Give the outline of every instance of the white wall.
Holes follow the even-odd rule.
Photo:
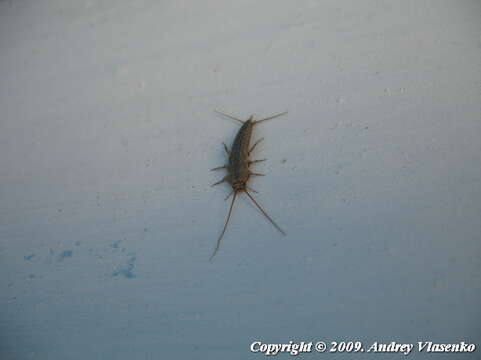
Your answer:
[[[367,347],[374,341],[413,343],[420,341],[481,343],[481,247],[480,243],[481,187],[481,3],[477,1],[433,0],[211,1],[116,1],[0,0],[0,354],[2,359],[258,359],[264,356],[249,353],[249,344],[258,339],[265,342],[361,340]],[[220,250],[212,262],[208,262],[228,211],[228,186],[209,187],[224,174],[208,170],[226,161],[221,142],[231,143],[239,124],[213,112],[215,108],[246,119],[251,113],[261,118],[287,109],[290,114],[257,126],[255,138],[266,137],[256,150],[256,157],[269,159],[255,168],[268,176],[251,181],[259,201],[289,236],[283,237],[241,196]],[[411,358],[446,359],[436,354],[415,353]],[[337,354],[336,359],[355,359],[357,354]],[[479,351],[458,358],[475,359]]]

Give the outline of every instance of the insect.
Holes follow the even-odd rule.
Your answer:
[[[237,196],[241,192],[245,192],[255,205],[280,233],[287,234],[280,228],[257,202],[252,196],[248,190],[258,193],[247,185],[251,176],[264,176],[264,174],[256,173],[250,171],[250,165],[267,160],[266,159],[254,160],[250,160],[250,155],[259,142],[263,141],[263,137],[256,141],[251,148],[250,144],[253,128],[258,123],[284,115],[288,111],[255,121],[252,115],[245,121],[224,113],[220,112],[216,110],[216,112],[242,123],[242,125],[235,138],[230,150],[224,142],[224,148],[228,155],[228,164],[217,167],[211,170],[226,169],[228,174],[221,180],[211,185],[214,186],[224,182],[228,182],[232,186],[232,190],[225,199],[226,201],[233,193],[233,197],[223,229],[217,241],[216,247],[209,261],[214,257],[219,249],[222,238],[225,232],[232,213],[233,206]]]

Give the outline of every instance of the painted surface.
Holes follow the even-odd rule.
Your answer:
[[[385,1],[273,1],[118,1],[0,0],[0,358],[6,359],[260,359],[264,355],[249,352],[251,342],[327,341],[402,342],[481,343],[481,107],[481,5],[480,1],[429,0]],[[239,125],[213,112],[215,108],[246,119],[251,114],[261,117],[288,110],[290,114],[258,126],[253,140],[264,136],[255,153],[269,160],[255,167],[268,176],[252,181],[257,199],[289,235],[283,238],[244,197],[239,198],[220,250],[212,264],[208,261],[228,211],[228,186],[209,187],[221,174],[208,170],[226,161],[221,142],[231,143]],[[414,353],[411,359],[446,359],[444,354]],[[478,359],[480,349],[475,354],[447,355],[454,359]],[[356,359],[357,354],[337,354],[336,359]],[[386,354],[375,357],[391,359],[398,355]]]

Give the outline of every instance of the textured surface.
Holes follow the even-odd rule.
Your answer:
[[[5,359],[243,359],[264,357],[249,352],[250,343],[258,339],[267,342],[331,340],[473,342],[481,347],[481,244],[480,240],[481,192],[481,4],[478,0],[209,1],[105,0],[101,1],[15,0],[0,2],[0,358]],[[244,197],[239,199],[219,253],[211,264],[208,260],[226,216],[228,186],[209,187],[220,175],[208,170],[225,162],[222,140],[230,146],[239,124],[213,112],[214,108],[246,119],[251,113],[260,118],[289,109],[289,114],[258,126],[253,141],[264,136],[254,155],[269,159],[255,168],[268,176],[252,180],[258,199],[289,236],[282,237]],[[437,354],[417,354],[410,358],[447,359]],[[458,359],[479,359],[479,351]],[[357,359],[353,354],[334,358]]]

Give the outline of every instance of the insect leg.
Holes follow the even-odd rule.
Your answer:
[[[265,176],[265,174],[259,173],[254,173],[250,172],[250,175],[257,176]]]
[[[233,207],[237,194],[237,192],[234,192],[234,196],[232,201],[230,207],[226,221],[223,229],[221,234],[218,239],[216,247],[214,251],[209,260],[210,262],[212,259],[216,254],[220,246],[221,240],[226,230],[227,226],[228,223],[231,216],[232,211]]]
[[[258,160],[253,160],[248,162],[248,165],[250,165],[254,163],[262,162],[268,160],[266,159],[260,159]]]
[[[228,117],[235,120],[240,122],[243,123],[244,123],[244,121],[235,117],[219,111],[217,110],[213,110],[216,112],[220,114]]]
[[[227,176],[226,175],[223,179],[211,185],[211,187],[212,187],[221,183],[225,182],[227,180]]]
[[[264,140],[264,138],[260,138],[260,139],[256,141],[252,147],[250,148],[249,153],[249,154],[253,151],[257,144],[263,140]]]
[[[218,170],[220,169],[227,168],[227,165],[223,165],[225,166],[221,166],[211,169],[211,171]]]
[[[230,152],[226,144],[225,143],[221,143],[224,145],[224,148],[228,155],[229,154],[230,156]]]
[[[226,201],[229,197],[233,194],[234,190],[232,190],[224,200]]]
[[[263,214],[276,228],[276,229],[280,232],[285,236],[286,236],[286,233],[277,225],[263,209],[249,193],[250,192],[245,191],[248,196],[258,208]]]
[[[249,186],[246,186],[249,190],[255,193],[257,193],[259,192],[255,190]]]
[[[260,119],[254,122],[257,123],[268,120],[284,115],[288,113],[287,111],[280,113],[266,118]]]

